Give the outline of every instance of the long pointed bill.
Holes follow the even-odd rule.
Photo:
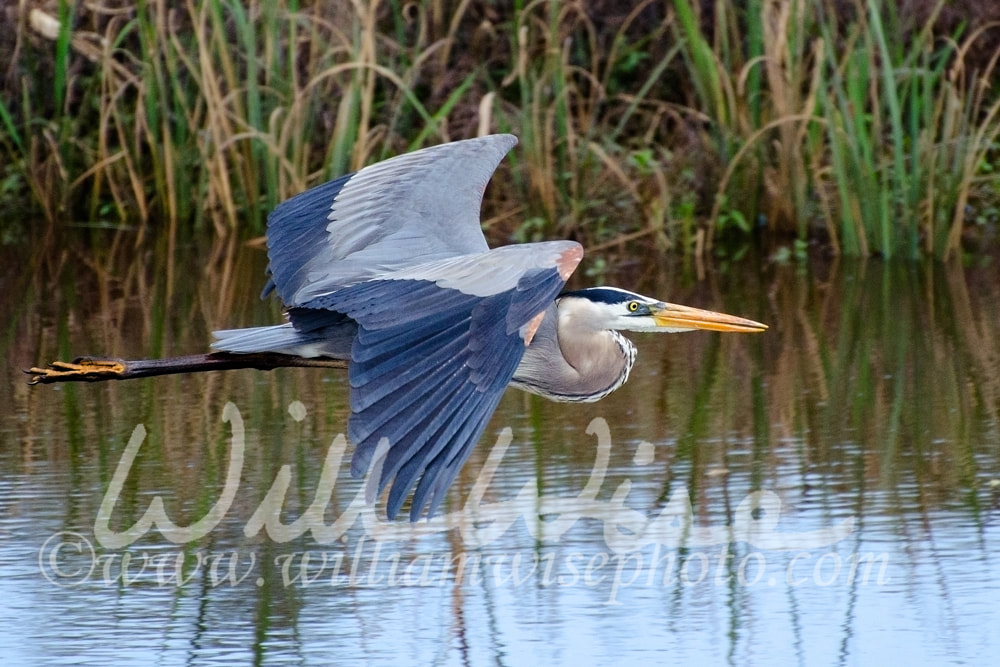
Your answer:
[[[730,315],[681,305],[666,303],[662,303],[655,307],[651,307],[653,318],[657,325],[665,329],[678,331],[698,329],[725,332],[740,332],[747,333],[764,331],[769,327],[761,323],[751,320]]]

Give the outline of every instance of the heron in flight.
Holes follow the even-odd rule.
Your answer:
[[[486,427],[508,385],[555,401],[596,402],[624,384],[636,359],[636,348],[621,332],[678,332],[699,329],[729,332],[762,332],[767,326],[747,319],[668,303],[618,288],[604,286],[563,292],[564,284],[583,257],[583,248],[573,241],[554,241],[489,248],[480,227],[479,212],[484,189],[501,160],[518,141],[513,135],[493,135],[430,147],[380,162],[299,194],[277,206],[268,218],[269,277],[263,295],[275,292],[287,309],[286,324],[217,331],[212,353],[167,359],[130,361],[85,358],[29,370],[36,382],[117,379],[207,370],[293,366],[347,366],[350,385],[349,437],[355,446],[350,471],[360,478],[377,462],[378,495],[389,486],[386,513],[392,520],[414,488],[409,519],[432,515]]]

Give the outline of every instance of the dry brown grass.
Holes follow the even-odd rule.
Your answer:
[[[490,131],[512,131],[522,139],[508,172],[491,190],[487,226],[497,241],[571,235],[594,248],[625,247],[638,239],[654,250],[704,256],[723,238],[740,246],[764,228],[777,245],[823,239],[835,252],[952,255],[965,238],[996,226],[1000,190],[992,167],[997,137],[996,93],[990,85],[998,33],[986,3],[939,5],[928,0],[900,4],[898,25],[886,23],[891,50],[915,44],[882,80],[886,56],[875,41],[865,0],[755,0],[749,4],[642,1],[626,8],[611,2],[528,2],[523,9],[472,0],[429,0],[420,4],[372,0],[294,4],[185,1],[79,5],[71,21],[60,21],[57,5],[1,2],[0,51],[10,64],[0,84],[0,198],[14,219],[2,228],[6,242],[39,235],[18,220],[41,214],[52,232],[77,222],[93,229],[116,228],[129,244],[167,236],[169,250],[192,235],[259,235],[267,212],[280,200],[324,180],[404,150]],[[843,74],[858,65],[845,57],[860,47],[871,75],[867,98],[860,99],[871,126],[844,125]],[[938,56],[949,59],[917,97],[905,97],[896,116],[886,92],[934,66]],[[849,174],[864,169],[877,175],[876,193],[906,206],[871,206]],[[963,16],[971,22],[959,43],[946,41]],[[936,17],[931,33],[912,17]],[[903,194],[914,183],[926,196]],[[888,221],[899,231],[885,236]]]

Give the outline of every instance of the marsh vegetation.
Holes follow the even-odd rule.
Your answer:
[[[1000,12],[975,2],[847,0],[804,0],[585,2],[509,2],[362,0],[347,2],[193,0],[44,5],[1,2],[0,50],[9,64],[0,85],[0,202],[4,206],[3,239],[9,245],[82,225],[104,248],[159,239],[167,252],[194,236],[261,235],[267,213],[277,202],[312,185],[401,151],[490,131],[511,131],[522,140],[503,177],[490,189],[486,226],[496,242],[573,236],[594,250],[641,240],[644,247],[685,257],[705,257],[714,251],[734,255],[760,235],[783,254],[801,254],[810,243],[840,254],[943,258],[984,248],[995,236],[1000,200],[997,161],[1000,107],[996,77]]]

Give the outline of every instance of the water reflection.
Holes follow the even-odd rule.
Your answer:
[[[996,269],[919,268],[871,263],[731,269],[695,284],[650,275],[641,292],[762,320],[772,326],[765,336],[637,336],[639,363],[625,388],[593,406],[552,404],[511,390],[459,479],[437,524],[386,524],[357,504],[362,484],[333,464],[348,409],[342,375],[299,369],[180,376],[97,385],[28,388],[14,371],[0,386],[5,407],[0,457],[1,654],[11,663],[37,659],[177,664],[400,662],[418,664],[600,663],[644,661],[819,664],[977,662],[1000,651],[998,524],[1000,489],[1000,286]],[[137,357],[200,352],[212,328],[276,322],[277,307],[256,300],[264,253],[234,245],[181,254],[173,268],[126,262],[41,264],[36,271],[4,275],[2,296],[9,321],[2,340],[9,370],[87,351]],[[146,435],[105,517],[109,532],[127,531],[159,497],[165,515],[180,527],[201,521],[227,492],[234,442],[232,423],[221,420],[228,401],[240,412],[245,448],[237,486],[218,522],[196,537],[149,527],[113,545],[95,527],[137,423]],[[739,527],[758,523],[781,535],[834,535],[829,541],[766,543]],[[596,417],[607,423],[607,443],[587,431]],[[307,518],[320,532],[279,530]],[[488,485],[479,476],[499,462]]]

